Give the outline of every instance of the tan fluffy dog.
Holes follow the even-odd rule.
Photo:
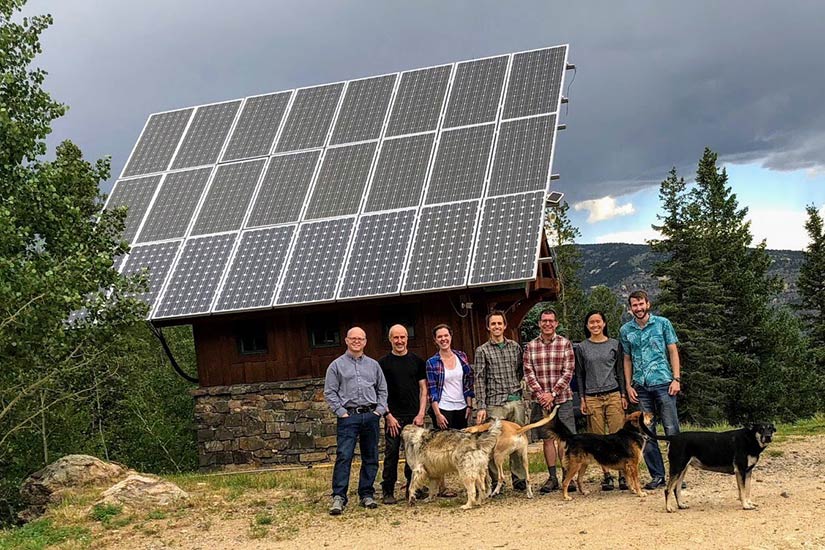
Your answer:
[[[402,432],[407,462],[414,473],[408,491],[410,505],[414,504],[418,490],[429,483],[430,495],[435,495],[440,482],[448,473],[457,473],[467,492],[467,503],[461,507],[467,509],[480,504],[487,494],[489,486],[488,479],[488,465],[490,456],[502,429],[501,421],[494,421],[486,433],[474,434],[456,430],[435,431],[410,424],[404,427]]]
[[[534,498],[529,477],[529,465],[528,448],[529,442],[526,434],[531,430],[544,425],[553,420],[558,410],[558,405],[547,417],[535,423],[522,426],[514,422],[501,420],[502,429],[493,453],[493,460],[498,473],[498,481],[490,496],[495,496],[500,492],[503,485],[505,460],[514,453],[518,453],[523,463],[527,477],[526,482],[526,492],[528,498]],[[481,433],[489,430],[492,422],[481,424],[469,427],[464,430],[469,433]]]

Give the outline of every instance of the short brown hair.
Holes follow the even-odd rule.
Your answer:
[[[441,329],[447,329],[450,335],[452,336],[453,332],[452,328],[447,324],[446,323],[442,323],[437,325],[432,329],[432,333],[433,337],[435,337],[437,332]]]
[[[558,317],[558,312],[553,308],[549,307],[542,310],[539,315],[540,320],[542,316],[546,315],[550,315],[552,314],[557,321]]]
[[[631,299],[642,299],[646,302],[649,302],[649,297],[646,291],[642,290],[636,290],[631,292],[628,298],[628,304],[630,304]]]
[[[507,326],[507,320],[504,311],[496,309],[494,309],[487,314],[485,320],[485,326],[489,328],[490,320],[493,316],[498,316],[502,317],[505,326]]]

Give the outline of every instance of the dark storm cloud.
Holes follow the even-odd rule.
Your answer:
[[[57,98],[71,105],[70,115],[55,125],[54,141],[70,137],[82,147],[89,159],[111,153],[115,175],[120,171],[147,116],[153,112],[272,91],[569,42],[577,73],[569,89],[569,112],[563,107],[561,119],[569,128],[558,136],[554,170],[563,176],[557,185],[572,201],[626,193],[658,183],[674,165],[689,179],[705,145],[732,162],[760,162],[774,170],[825,167],[825,65],[823,61],[825,2],[587,2],[493,2],[469,1],[282,2],[152,1],[104,3],[74,0],[67,2],[32,1],[26,13],[53,12],[55,24],[44,37],[44,54],[38,63],[51,73],[46,85]]]

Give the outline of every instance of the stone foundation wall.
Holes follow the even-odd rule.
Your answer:
[[[259,467],[274,465],[306,465],[334,461],[336,446],[336,419],[323,398],[323,378],[200,388],[193,392],[200,469],[204,470]]]

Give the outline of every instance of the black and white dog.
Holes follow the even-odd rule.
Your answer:
[[[761,453],[771,441],[776,430],[773,424],[769,423],[750,424],[743,428],[719,433],[713,432],[683,432],[669,436],[657,436],[642,422],[643,428],[649,437],[668,441],[669,477],[665,491],[665,503],[667,512],[675,512],[676,508],[672,504],[672,495],[679,509],[689,508],[681,499],[681,486],[689,465],[711,471],[735,475],[743,510],[753,510],[756,506],[750,499],[752,470],[757,463]]]

